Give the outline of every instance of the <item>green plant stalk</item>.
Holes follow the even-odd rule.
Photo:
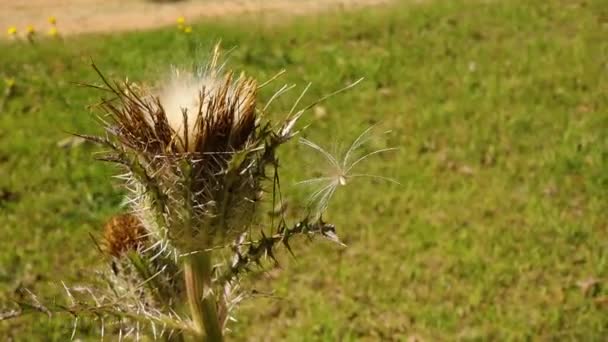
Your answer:
[[[205,341],[214,342],[219,342],[223,341],[222,331],[219,322],[217,314],[216,303],[211,292],[212,271],[211,252],[202,252],[186,256],[184,262],[184,273],[188,305],[190,309],[192,319],[196,329],[201,335],[205,335]]]

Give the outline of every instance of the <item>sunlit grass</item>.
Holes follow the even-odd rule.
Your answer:
[[[97,78],[89,66],[91,58],[108,73],[150,83],[169,74],[169,64],[187,65],[198,63],[196,51],[205,51],[221,37],[224,47],[236,46],[228,62],[259,79],[268,79],[285,67],[285,83],[299,82],[297,89],[274,101],[275,112],[286,114],[308,82],[313,82],[306,96],[310,101],[365,76],[357,88],[322,104],[327,114],[320,118],[308,113],[302,121],[315,127],[302,136],[324,147],[346,145],[373,124],[392,132],[361,147],[361,154],[398,146],[399,150],[378,154],[358,172],[392,178],[402,185],[372,180],[354,182],[334,193],[328,216],[348,247],[343,249],[316,244],[299,249],[315,248],[295,260],[283,254],[279,259],[284,268],[258,275],[254,283],[264,297],[251,300],[237,313],[236,340],[403,340],[415,335],[426,339],[557,339],[600,340],[606,333],[608,206],[608,80],[606,70],[608,10],[602,1],[433,1],[340,13],[265,26],[248,17],[193,25],[193,32],[186,36],[173,28],[141,33],[75,37],[64,41],[2,42],[0,76],[15,81],[0,103],[0,302],[22,285],[45,297],[62,296],[60,281],[79,283],[99,257],[88,235],[99,234],[104,221],[119,210],[123,194],[110,183],[111,166],[91,161],[96,148],[85,143],[69,147],[58,147],[68,132],[93,133],[96,126],[86,106],[94,103],[98,94],[73,82],[94,83]],[[16,340],[66,340],[71,328],[69,319],[49,321],[45,319],[0,322],[0,336],[16,336]],[[302,161],[285,163],[285,180],[321,177],[307,165],[316,152],[295,143],[280,159]],[[297,195],[286,199],[288,209],[307,205],[308,189],[290,183]],[[99,334],[97,325],[82,326],[81,336]],[[260,95],[266,100],[279,88],[269,89]]]

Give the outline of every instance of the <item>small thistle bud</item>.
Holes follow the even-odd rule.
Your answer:
[[[111,256],[118,257],[129,251],[134,251],[139,249],[145,244],[146,236],[146,232],[140,221],[133,214],[122,214],[114,217],[107,222],[104,228],[103,245],[105,252]]]

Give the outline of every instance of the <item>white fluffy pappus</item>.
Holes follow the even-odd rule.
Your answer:
[[[200,126],[196,124],[200,120],[208,120],[210,115],[218,116],[222,114],[217,107],[212,108],[212,101],[223,100],[225,105],[236,104],[231,112],[233,125],[237,124],[248,109],[249,92],[243,92],[244,76],[232,80],[225,75],[220,76],[216,69],[212,69],[198,75],[176,71],[160,90],[157,96],[164,110],[168,123],[177,135],[184,141],[186,131],[185,122],[187,126],[187,137],[188,145],[185,150],[192,151]],[[184,112],[186,117],[184,121]]]

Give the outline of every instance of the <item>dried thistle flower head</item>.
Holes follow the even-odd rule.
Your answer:
[[[270,132],[266,129],[256,126],[256,95],[258,87],[254,79],[242,75],[237,78],[229,71],[225,72],[219,64],[219,47],[216,48],[208,65],[200,73],[177,72],[157,90],[141,89],[128,82],[115,85],[106,84],[116,96],[119,103],[108,100],[103,105],[109,116],[106,128],[112,139],[105,142],[115,151],[106,159],[125,165],[128,172],[126,177],[133,193],[131,202],[140,215],[145,228],[158,237],[170,240],[173,246],[184,252],[204,250],[217,241],[223,244],[244,231],[254,212],[256,194],[260,191],[260,183],[264,176],[265,164],[274,162],[273,152],[264,148]]]
[[[103,245],[104,251],[111,256],[118,257],[129,251],[135,251],[140,249],[146,243],[146,231],[138,218],[131,214],[123,214],[112,217],[104,226]]]
[[[255,120],[255,108],[257,84],[253,79],[242,76],[234,81],[232,73],[221,75],[216,68],[215,59],[210,66],[210,70],[200,75],[176,71],[171,80],[162,88],[158,97],[160,106],[164,112],[169,126],[179,140],[178,146],[181,152],[226,152],[241,148],[253,132]]]

